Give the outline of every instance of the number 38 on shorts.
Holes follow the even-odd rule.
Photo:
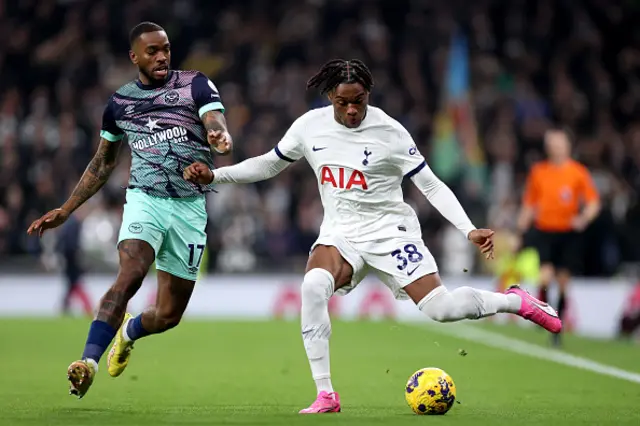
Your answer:
[[[361,242],[348,241],[341,236],[330,234],[321,235],[314,245],[322,244],[336,247],[342,256],[352,267],[353,271],[351,283],[337,290],[337,294],[347,294],[357,286],[369,273],[373,274],[392,291],[396,298],[403,300],[408,298],[403,288],[423,276],[437,272],[437,265],[431,253],[420,238],[420,234],[416,231],[416,235],[403,238],[395,238],[373,239]]]
[[[379,245],[381,249],[386,249],[386,253],[384,257],[380,256],[367,256],[366,261],[383,283],[387,285],[398,299],[403,299],[407,298],[406,294],[401,290],[407,285],[415,281],[421,277],[427,275],[437,272],[437,266],[434,258],[422,241],[417,238],[412,241],[403,240],[399,239],[387,241]]]
[[[391,256],[395,257],[398,261],[397,270],[404,271],[408,266],[411,263],[415,264],[421,262],[424,258],[423,254],[419,252],[417,246],[414,244],[407,244],[401,249],[397,249],[392,252]]]

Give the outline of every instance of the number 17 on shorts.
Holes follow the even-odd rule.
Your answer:
[[[188,244],[189,256],[188,261],[188,265],[190,272],[195,271],[196,275],[197,274],[202,260],[205,248],[205,244]]]

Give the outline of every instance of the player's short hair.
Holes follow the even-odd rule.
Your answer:
[[[142,34],[150,32],[161,31],[165,31],[163,27],[155,23],[147,21],[145,21],[138,24],[132,28],[129,34],[129,38],[130,46],[133,46],[134,43]]]
[[[343,83],[360,83],[366,91],[371,91],[374,85],[373,77],[368,67],[361,61],[357,59],[348,60],[340,59],[334,59],[324,64],[321,68],[315,75],[311,77],[307,83],[307,89],[312,88],[319,88],[322,94],[332,91],[339,85]]]

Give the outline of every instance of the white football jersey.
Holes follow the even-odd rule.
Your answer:
[[[305,157],[315,173],[324,209],[324,219],[319,233],[338,232],[350,241],[359,242],[421,234],[419,222],[414,211],[404,200],[401,185],[403,178],[412,176],[426,166],[425,159],[418,150],[411,136],[403,126],[379,108],[368,106],[366,117],[358,128],[348,128],[336,122],[332,105],[310,111],[298,118],[275,148],[276,154],[281,158],[291,162]]]

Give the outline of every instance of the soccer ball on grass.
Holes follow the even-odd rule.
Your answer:
[[[454,404],[456,396],[456,387],[451,377],[443,370],[436,368],[423,368],[414,373],[409,379],[405,389],[405,397],[408,404],[416,414],[425,415],[433,415],[437,414],[441,415],[447,413]]]

